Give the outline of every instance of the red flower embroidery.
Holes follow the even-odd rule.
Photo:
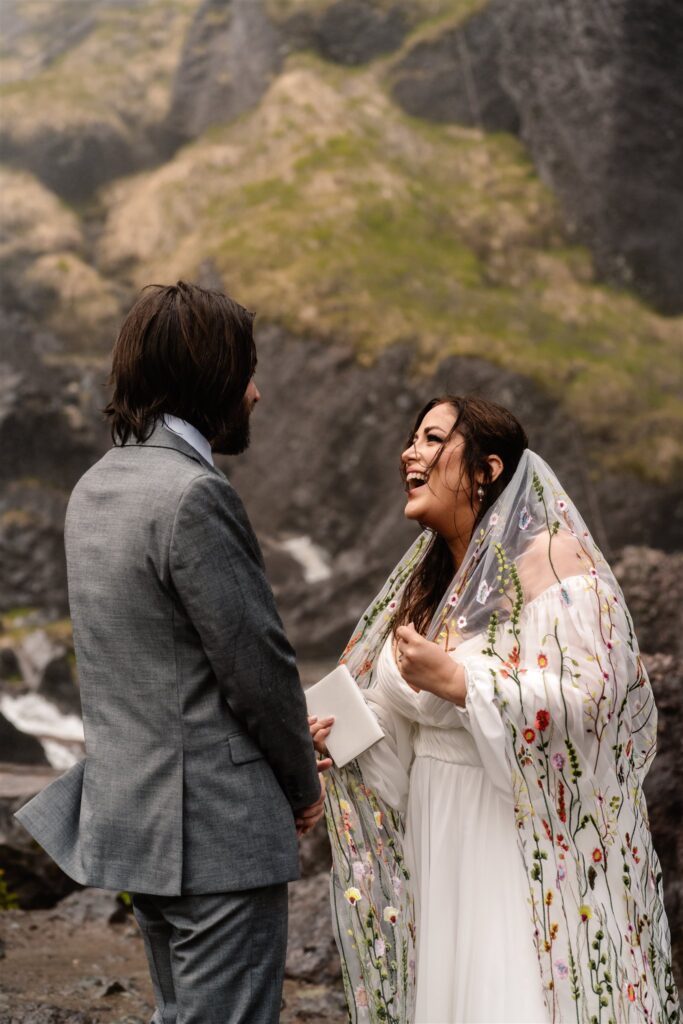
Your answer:
[[[523,736],[527,743],[532,743],[535,739],[536,734],[533,728],[527,728],[523,730]]]
[[[595,863],[599,863],[602,861],[603,857],[602,851],[599,848],[595,848],[592,854],[592,858]]]
[[[545,709],[539,709],[536,716],[535,723],[534,723],[537,729],[542,732],[547,728],[550,723],[550,717],[549,712]]]
[[[539,653],[537,659],[538,666],[543,670],[548,664],[548,660],[547,656],[543,653]]]
[[[629,982],[627,989],[628,997],[629,1001],[634,1002],[636,997],[634,986]]]

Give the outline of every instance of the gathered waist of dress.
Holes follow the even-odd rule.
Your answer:
[[[413,740],[413,746],[415,757],[429,757],[456,765],[464,765],[482,767],[482,762],[473,738],[465,728],[451,728],[445,729],[421,724],[417,727]]]

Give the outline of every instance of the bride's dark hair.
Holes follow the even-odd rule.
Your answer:
[[[472,510],[476,513],[472,532],[512,478],[528,442],[526,432],[513,414],[498,404],[479,397],[446,395],[430,400],[418,414],[407,445],[412,444],[418,428],[429,411],[438,405],[450,404],[456,414],[455,423],[436,456],[433,465],[438,462],[450,437],[458,430],[464,440],[461,461],[462,470],[458,485],[466,478]],[[412,621],[419,633],[425,633],[454,575],[452,555],[445,540],[435,532],[426,553],[406,586],[399,606],[392,622],[392,629]],[[498,455],[503,464],[503,471],[493,482],[487,456]],[[475,509],[474,498],[478,474],[482,477],[484,496]],[[401,471],[405,479],[406,468],[402,462]]]

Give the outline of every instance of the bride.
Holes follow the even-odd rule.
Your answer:
[[[528,448],[524,430],[508,411],[482,399],[450,396],[433,400],[420,412],[401,463],[407,495],[405,514],[425,528],[365,613],[343,656],[386,736],[347,767],[330,771],[326,817],[333,851],[332,907],[352,1022],[505,1022],[668,1022],[678,1018],[660,870],[649,832],[642,783],[655,752],[656,710],[620,588],[573,504],[548,466]],[[316,746],[323,753],[330,719],[310,724]]]

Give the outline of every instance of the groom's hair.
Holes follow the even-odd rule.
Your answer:
[[[138,441],[145,441],[162,415],[171,414],[189,422],[209,440],[226,433],[240,413],[245,392],[256,367],[256,353],[253,335],[253,314],[221,292],[178,281],[174,286],[150,285],[143,289],[124,321],[113,349],[111,377],[112,396],[103,413],[110,419],[112,438],[116,444],[125,444],[132,433]]]

